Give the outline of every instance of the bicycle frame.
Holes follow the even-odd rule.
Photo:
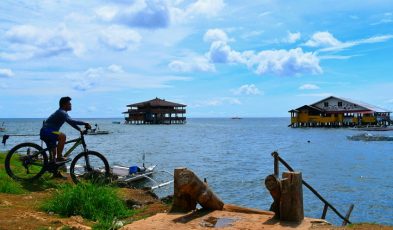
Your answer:
[[[74,145],[64,153],[64,157],[66,157],[66,158],[71,155],[72,152],[80,145],[84,146],[83,147],[83,152],[87,152],[87,146],[84,139],[84,134],[80,134],[82,135],[79,137],[65,142],[65,145],[76,142],[74,143],[76,144],[72,144]],[[43,152],[48,151],[50,155],[51,153],[51,149],[49,149],[48,147],[39,152]],[[58,146],[56,145],[54,148],[55,148]]]

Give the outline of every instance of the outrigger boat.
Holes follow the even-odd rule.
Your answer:
[[[158,165],[154,165],[147,167],[145,167],[145,154],[143,154],[143,166],[141,167],[135,166],[127,167],[119,165],[114,165],[111,169],[113,175],[117,177],[117,181],[121,183],[127,183],[141,181],[145,179],[149,180],[149,181],[153,182],[154,186],[152,186],[148,188],[152,190],[166,186],[174,182],[174,179],[163,182],[160,182],[152,178],[153,174],[160,173],[164,173],[168,174],[173,178],[172,174],[168,172],[163,170],[159,171],[155,170],[157,166]]]

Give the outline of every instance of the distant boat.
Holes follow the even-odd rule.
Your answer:
[[[354,130],[365,131],[393,131],[393,127],[380,127],[377,126],[373,127],[362,127],[354,128]]]
[[[109,131],[103,130],[98,130],[92,129],[94,130],[89,130],[87,133],[87,135],[102,135],[109,134]]]
[[[231,117],[231,119],[243,119],[240,117]]]
[[[351,136],[347,136],[347,139],[355,141],[393,141],[393,136],[391,136],[375,135],[368,133],[362,133],[364,134],[360,134]]]
[[[102,135],[109,134],[109,131],[104,130],[100,130],[97,123],[96,125],[95,123],[95,127],[97,128],[88,130],[87,134],[90,135]]]
[[[121,122],[119,121],[113,121],[112,124],[121,124]]]

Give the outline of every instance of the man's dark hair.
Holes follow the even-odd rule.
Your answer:
[[[59,106],[62,107],[64,106],[62,105],[64,105],[71,101],[71,98],[67,96],[66,97],[62,97],[59,101]]]

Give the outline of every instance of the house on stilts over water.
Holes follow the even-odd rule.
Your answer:
[[[122,113],[125,114],[125,122],[128,124],[182,124],[186,123],[186,116],[185,118],[186,108],[185,110],[186,105],[181,104],[168,101],[156,97],[156,98],[148,101],[136,103],[128,105],[129,109],[125,112]]]
[[[341,98],[333,96],[331,96],[316,102],[310,105],[305,105],[296,109],[288,111],[291,115],[291,124],[288,126],[295,127],[347,127],[372,125],[375,126],[387,126],[392,124],[390,117],[391,111],[386,110],[375,106],[360,102],[357,102],[350,99]]]

